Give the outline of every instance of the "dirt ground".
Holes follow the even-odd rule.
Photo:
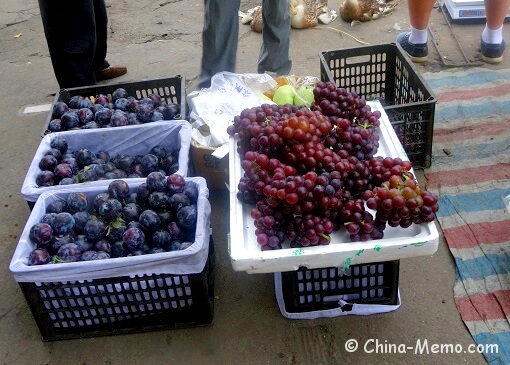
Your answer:
[[[216,299],[213,325],[205,327],[46,343],[41,340],[40,334],[25,300],[8,267],[13,252],[30,211],[20,192],[27,168],[39,143],[46,113],[24,114],[25,106],[51,103],[58,88],[51,65],[36,0],[3,0],[0,5],[0,135],[0,238],[4,252],[0,259],[0,364],[164,364],[328,364],[351,363],[384,364],[484,364],[482,355],[465,353],[420,355],[397,353],[389,354],[357,352],[348,353],[344,347],[347,340],[353,338],[363,342],[373,339],[390,344],[412,346],[419,339],[438,344],[460,344],[465,348],[474,342],[457,313],[453,299],[455,268],[450,254],[441,236],[439,250],[431,257],[420,257],[401,260],[400,277],[402,307],[391,314],[301,321],[287,320],[280,315],[275,299],[272,274],[249,274],[233,271],[227,252],[228,214],[228,192],[211,191],[213,234],[216,244]],[[200,67],[203,3],[198,0],[164,1],[108,1],[109,23],[109,60],[111,64],[125,64],[129,72],[114,82],[132,81],[180,75],[187,79],[187,92],[195,91]],[[338,19],[331,24],[313,29],[291,31],[291,52],[294,74],[320,77],[318,52],[361,45],[346,33],[371,44],[394,42],[399,31],[409,29],[406,1],[402,1],[393,13],[378,20],[353,26]],[[452,68],[449,64],[466,63],[442,14],[435,9],[431,26],[444,59],[430,44],[431,56],[427,64],[416,66],[419,72],[435,72]],[[237,73],[255,72],[261,37],[246,25],[240,25]],[[479,62],[479,39],[484,24],[453,25],[469,62]],[[241,11],[257,6],[260,1],[242,0]],[[510,56],[499,66],[483,66],[495,69],[507,68]],[[337,10],[341,0],[330,0],[330,8]],[[503,33],[510,40],[508,26]]]

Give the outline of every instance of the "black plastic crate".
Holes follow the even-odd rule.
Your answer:
[[[25,297],[44,340],[47,341],[90,337],[182,328],[208,325],[213,321],[214,301],[214,278],[215,270],[214,243],[210,237],[208,259],[202,273],[182,275],[162,274],[117,277],[74,282],[18,283]]]
[[[431,164],[432,142],[436,99],[435,95],[400,46],[394,43],[320,52],[321,81],[332,81],[339,87],[344,88],[351,92],[355,92],[367,100],[376,100],[380,101],[394,128],[410,160],[415,168],[428,168]]]
[[[334,267],[313,269],[302,268],[296,271],[281,272],[281,285],[286,313],[299,313],[320,311],[338,308],[340,299],[353,304],[371,304],[394,305],[398,304],[399,260],[392,261],[353,265],[346,269]]]
[[[68,102],[71,97],[78,95],[85,97],[94,97],[99,94],[105,94],[111,101],[111,94],[118,88],[123,88],[127,91],[129,95],[138,99],[146,97],[152,93],[158,94],[168,103],[174,103],[180,105],[181,115],[180,119],[186,119],[187,114],[186,103],[185,80],[184,76],[178,75],[174,77],[154,79],[139,81],[100,85],[63,89],[56,95],[42,132],[42,136],[52,132],[48,130],[48,126],[52,118],[53,105],[58,101]]]

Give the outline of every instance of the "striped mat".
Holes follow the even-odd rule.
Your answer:
[[[483,353],[490,365],[510,364],[510,215],[502,199],[510,194],[510,70],[492,71],[480,67],[456,72],[426,73],[422,75],[437,96],[433,144],[433,159],[431,168],[425,170],[427,189],[438,195],[440,207],[437,217],[450,250],[455,260],[457,277],[454,292],[455,303],[463,320],[477,345],[498,344],[498,353]]]

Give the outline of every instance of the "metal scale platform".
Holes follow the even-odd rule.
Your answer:
[[[474,21],[484,21],[486,17],[484,2],[483,0],[443,0],[442,3],[444,7],[448,12],[453,22]],[[510,14],[510,9],[507,15],[507,20],[509,20]]]

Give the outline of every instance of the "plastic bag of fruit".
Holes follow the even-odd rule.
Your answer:
[[[278,105],[291,104],[298,106],[304,106],[309,107],[314,100],[313,89],[315,85],[319,80],[318,78],[310,76],[303,76],[288,75],[284,76],[278,76],[274,78],[277,84],[275,87],[265,90],[263,94],[269,99]]]

